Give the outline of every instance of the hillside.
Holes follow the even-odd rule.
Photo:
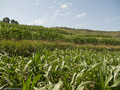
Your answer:
[[[119,90],[120,88],[120,31],[99,31],[83,29],[77,29],[62,27],[53,27],[49,28],[41,26],[27,25],[23,25],[11,24],[0,22],[0,89],[10,89],[29,90]]]
[[[0,50],[3,51],[14,53],[14,49],[15,50],[21,54],[28,51],[30,52],[34,52],[38,51],[38,47],[40,49],[46,48],[47,49],[53,50],[57,48],[61,49],[74,48],[89,49],[93,49],[99,51],[105,50],[116,51],[116,50],[119,51],[120,49],[120,32],[118,31],[98,31],[83,29],[75,29],[63,27],[53,27],[49,28],[41,26],[22,25],[10,24],[0,22]],[[22,47],[23,46],[25,47]]]

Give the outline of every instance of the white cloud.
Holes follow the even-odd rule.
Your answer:
[[[68,12],[64,13],[60,13],[61,16],[67,16],[71,14],[71,12]]]
[[[40,20],[35,20],[34,23],[39,25],[43,25],[44,21],[44,19],[38,19]]]
[[[58,3],[60,4],[62,9],[64,9],[71,5],[72,5],[72,3],[68,3],[64,4]]]
[[[120,16],[116,17],[109,18],[103,21],[105,22],[109,22],[114,21],[120,19]]]
[[[40,5],[40,0],[36,0],[35,3],[35,5]]]
[[[57,9],[56,9],[50,18],[51,19],[53,20],[56,19],[57,16],[67,16],[71,14],[71,12],[69,12],[61,13],[61,11]]]
[[[56,9],[51,18],[52,19],[54,19],[59,15],[60,11]]]
[[[40,5],[40,3],[36,2],[35,1],[35,5]]]
[[[67,8],[68,6],[69,5],[63,4],[61,4],[61,8]]]
[[[85,14],[87,13],[81,13],[83,14],[79,14],[75,16],[76,19],[81,18],[82,18],[87,15]]]
[[[44,25],[44,24],[47,20],[47,18],[45,17],[38,19],[32,22],[28,23],[28,25]]]

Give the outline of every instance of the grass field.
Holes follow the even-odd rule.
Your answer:
[[[83,29],[75,29],[63,27],[55,27],[49,28],[41,26],[35,26],[21,25],[9,24],[0,22],[0,89],[11,88],[18,88],[24,90],[120,90],[120,31],[98,31]]]

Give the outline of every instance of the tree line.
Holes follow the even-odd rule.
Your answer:
[[[5,17],[4,19],[3,17],[3,22],[8,23],[10,23],[10,20],[12,25],[13,24],[19,24],[18,21],[17,21],[13,19],[11,20],[7,17]]]

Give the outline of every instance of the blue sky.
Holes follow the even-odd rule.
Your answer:
[[[63,26],[64,27],[79,28],[96,30],[113,31],[120,31],[120,0],[0,0],[0,20],[1,20],[5,17],[9,17],[10,19],[14,19],[18,21],[20,24],[35,25],[41,25],[47,27]]]

